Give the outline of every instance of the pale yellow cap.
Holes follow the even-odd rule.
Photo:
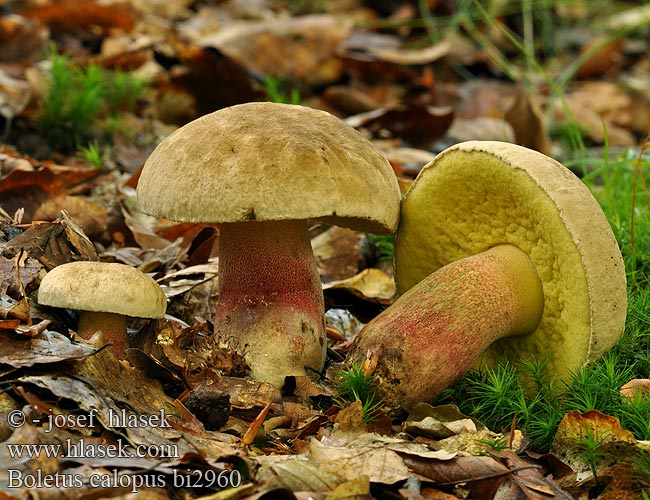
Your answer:
[[[147,214],[179,221],[196,222],[229,222],[302,219],[319,219],[329,223],[375,233],[392,232],[396,229],[399,215],[400,192],[396,177],[389,163],[373,144],[352,127],[329,113],[302,106],[264,102],[254,102],[225,108],[197,119],[180,128],[160,143],[147,160],[138,181],[137,196],[140,209]]]
[[[480,361],[489,365],[501,360],[547,359],[553,372],[565,379],[570,372],[599,357],[618,341],[623,331],[626,315],[626,276],[621,253],[609,224],[600,206],[580,179],[558,162],[536,151],[507,143],[488,141],[470,141],[449,148],[425,166],[406,194],[402,206],[402,216],[396,239],[395,260],[398,289],[403,293],[433,271],[453,261],[482,252],[498,244],[509,243],[517,246],[529,255],[543,284],[544,310],[538,329],[531,335],[503,339],[489,347]]]
[[[82,311],[107,312],[142,318],[158,318],[164,316],[166,309],[166,298],[160,286],[152,279],[135,268],[124,264],[87,261],[80,261],[60,265],[48,272],[41,282],[38,292],[38,304]]]

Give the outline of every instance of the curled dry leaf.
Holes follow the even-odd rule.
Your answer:
[[[624,59],[623,51],[624,45],[624,38],[613,39],[606,37],[597,37],[583,46],[581,50],[581,57],[589,53],[591,55],[581,63],[577,71],[577,75],[580,79],[598,77],[607,74],[614,74],[619,71],[621,65]]]
[[[317,86],[339,80],[342,70],[341,63],[336,54],[337,45],[350,33],[351,23],[339,17],[328,15],[310,15],[285,19],[273,19],[268,21],[238,22],[227,25],[213,34],[201,36],[195,43],[205,47],[215,47],[252,71],[264,75],[271,75],[307,86]]]
[[[55,220],[64,209],[70,217],[76,221],[87,236],[93,240],[99,239],[106,229],[108,222],[108,215],[105,208],[100,205],[80,196],[64,195],[46,199],[36,210],[33,214],[33,220],[51,221]]]
[[[33,19],[48,27],[55,36],[68,32],[81,31],[91,32],[90,26],[94,32],[98,31],[105,34],[115,30],[130,32],[135,24],[135,17],[126,4],[103,5],[94,1],[63,0],[55,3],[24,9],[22,15],[28,18]]]
[[[97,260],[97,255],[93,245],[80,228],[66,213],[62,212],[60,216],[53,222],[36,224],[3,245],[2,252],[4,256],[12,256],[22,250],[29,256],[39,261],[48,269],[73,260]]]
[[[583,413],[575,410],[565,415],[559,425],[551,448],[552,452],[573,468],[576,473],[583,476],[591,473],[593,464],[587,462],[584,451],[586,447],[593,446],[599,450],[594,456],[597,468],[608,466],[617,461],[624,460],[633,454],[638,442],[631,432],[622,428],[618,419],[594,410]]]
[[[354,276],[347,279],[335,281],[324,285],[324,290],[331,290],[336,289],[345,290],[354,295],[363,299],[378,302],[385,305],[389,305],[394,297],[396,292],[395,284],[392,278],[383,271],[375,268],[367,268]]]
[[[407,419],[404,423],[403,427],[405,432],[420,434],[439,439],[443,439],[461,433],[471,433],[475,434],[477,431],[486,429],[485,425],[479,421],[463,414],[459,410],[455,405],[443,405],[435,407],[424,403],[419,403],[412,408]]]
[[[650,379],[633,379],[622,386],[620,390],[621,394],[628,400],[634,400],[637,398],[641,398],[641,399],[650,397]]]
[[[3,347],[0,353],[0,363],[17,368],[54,363],[66,360],[79,360],[98,352],[95,348],[83,343],[73,342],[68,338],[54,331],[45,330],[30,338],[19,337],[15,334],[0,330],[0,342]]]
[[[384,108],[348,118],[347,122],[356,128],[365,128],[375,136],[385,138],[389,137],[401,139],[405,145],[425,149],[444,136],[453,121],[454,113],[453,109],[447,106],[437,107],[411,103],[388,108]]]

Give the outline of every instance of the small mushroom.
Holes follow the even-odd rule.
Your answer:
[[[310,219],[375,233],[394,232],[398,222],[400,191],[392,167],[372,144],[353,128],[326,112],[295,105],[260,102],[232,106],[202,117],[182,127],[160,143],[146,162],[138,182],[137,197],[140,208],[145,213],[178,221],[219,223],[219,300],[215,314],[215,334],[225,338],[234,338],[243,350],[252,378],[282,387],[286,376],[318,372],[323,366],[326,347],[323,294],[308,231]]]
[[[348,356],[349,362],[363,362],[370,357],[389,405],[409,407],[421,401],[430,401],[471,367],[493,367],[500,361],[547,360],[549,373],[564,381],[576,369],[599,357],[617,342],[624,328],[626,309],[626,278],[621,254],[603,211],[584,184],[561,164],[537,152],[511,144],[488,141],[471,141],[449,148],[424,167],[404,197],[395,250],[395,273],[400,298],[359,333]]]
[[[101,330],[103,340],[112,343],[113,352],[120,359],[124,359],[128,343],[126,317],[153,318],[161,318],[166,312],[166,297],[160,286],[152,279],[135,268],[123,264],[86,261],[80,261],[60,265],[48,272],[41,282],[38,292],[38,303],[42,305],[79,310],[78,334],[83,338],[88,339]]]

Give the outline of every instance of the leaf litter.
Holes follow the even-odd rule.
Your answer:
[[[650,105],[643,62],[630,39],[603,44],[592,36],[581,48],[588,55],[591,43],[603,45],[580,64],[563,108],[543,84],[534,91],[490,78],[471,82],[444,80],[458,65],[483,67],[483,74],[502,76],[482,50],[449,32],[436,43],[419,46],[408,23],[392,34],[369,28],[379,15],[367,6],[351,5],[346,21],[330,12],[306,16],[263,2],[171,2],[163,8],[154,0],[104,4],[90,1],[26,2],[25,9],[8,2],[10,14],[0,18],[0,112],[10,133],[0,155],[0,497],[24,498],[30,487],[8,487],[10,474],[80,479],[80,487],[37,488],[39,498],[88,498],[136,495],[141,498],[572,498],[579,498],[599,480],[608,479],[610,491],[625,491],[636,486],[621,480],[623,456],[648,446],[633,439],[606,415],[569,413],[561,423],[551,456],[529,454],[520,431],[500,435],[451,406],[418,405],[411,413],[373,425],[365,422],[361,402],[336,405],[331,380],[296,379],[293,390],[283,395],[271,385],[247,380],[244,362],[229,338],[213,340],[211,321],[216,296],[218,231],[208,225],[183,225],[141,216],[134,208],[133,195],[139,168],[150,150],[175,127],[217,108],[264,98],[263,79],[270,76],[300,90],[304,102],[336,113],[371,137],[387,154],[404,188],[447,141],[478,139],[512,140],[547,153],[552,146],[546,123],[549,112],[556,120],[573,119],[596,145],[633,146],[646,131]],[[125,129],[112,132],[113,149],[107,166],[92,169],[77,155],[67,156],[46,147],[31,127],[44,93],[44,72],[36,64],[50,42],[74,57],[75,64],[132,70],[153,82],[135,113],[124,113]],[[129,362],[118,362],[106,346],[76,336],[74,313],[38,307],[34,299],[41,278],[48,269],[77,260],[121,261],[147,272],[161,284],[170,303],[166,319],[155,321],[131,320]],[[329,306],[346,312],[330,315],[331,361],[339,362],[361,319],[365,321],[390,304],[395,294],[390,270],[364,253],[365,236],[337,228],[316,228],[313,241]],[[607,442],[607,456],[588,464],[574,445],[590,435]],[[91,450],[146,447],[142,457],[66,453],[82,442]],[[15,450],[26,444],[61,446],[62,453],[48,456],[43,446],[32,456],[17,456]],[[609,20],[629,28],[647,13],[632,9]],[[629,67],[628,86],[593,79],[622,72]],[[414,22],[417,12],[407,4],[392,15]],[[23,425],[10,424],[9,414],[26,416]],[[506,50],[507,44],[493,35],[492,43]]]

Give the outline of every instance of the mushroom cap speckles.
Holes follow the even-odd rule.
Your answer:
[[[512,144],[488,141],[469,141],[447,149],[424,168],[405,196],[402,205],[402,215],[396,239],[395,259],[397,288],[402,293],[432,272],[449,263],[503,243],[515,244],[529,255],[543,284],[545,307],[539,327],[530,335],[503,339],[489,346],[478,363],[492,365],[501,360],[547,359],[551,370],[561,378],[567,377],[571,371],[599,357],[617,342],[623,330],[626,312],[626,280],[622,256],[610,227],[600,207],[584,184],[564,166],[540,153]]]
[[[149,215],[187,222],[237,222],[249,220],[282,220],[318,218],[334,224],[377,233],[392,232],[396,229],[399,215],[400,189],[391,166],[382,154],[356,130],[329,113],[302,106],[263,102],[256,102],[229,107],[204,116],[180,128],[160,143],[146,162],[138,183],[137,196],[140,209]]]
[[[166,310],[166,297],[160,286],[152,279],[133,267],[124,264],[83,261],[60,265],[48,272],[41,282],[38,292],[38,300],[39,304],[82,311],[109,312],[133,317],[152,318],[162,317]]]

